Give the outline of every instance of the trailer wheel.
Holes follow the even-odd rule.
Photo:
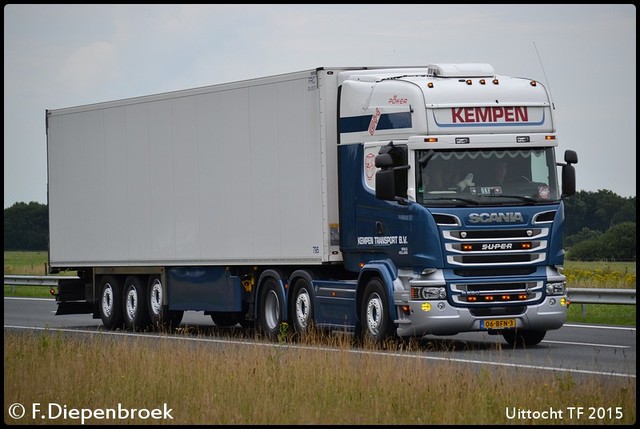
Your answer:
[[[114,276],[104,276],[101,281],[100,294],[99,311],[102,322],[106,329],[115,330],[123,327],[122,288],[118,278]]]
[[[128,276],[125,280],[124,286],[123,307],[124,323],[128,330],[144,330],[150,325],[150,317],[147,308],[147,299],[146,286],[139,276]]]
[[[167,305],[163,305],[163,286],[160,276],[150,276],[148,281],[146,294],[147,298],[147,305],[151,324],[154,328],[162,330],[170,330],[179,326],[182,320],[185,311],[169,310]]]
[[[264,283],[260,291],[259,308],[259,314],[258,316],[260,329],[265,336],[272,340],[277,338],[282,320],[281,314],[282,302],[281,296],[278,294],[276,281],[272,278],[267,278]]]
[[[383,343],[385,340],[393,335],[392,328],[393,325],[390,319],[388,309],[388,300],[381,281],[378,277],[373,277],[366,285],[363,297],[360,315],[360,325],[359,334],[365,342],[370,341],[379,345]]]
[[[311,289],[310,285],[306,279],[300,278],[302,279],[297,280],[294,287],[292,309],[291,314],[291,318],[293,322],[295,332],[300,335],[309,333],[312,327],[313,321],[313,313]]]
[[[546,334],[546,330],[505,330],[502,334],[503,337],[508,344],[514,347],[531,346],[539,344],[544,338]]]

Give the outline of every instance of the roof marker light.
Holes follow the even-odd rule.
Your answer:
[[[499,80],[497,79],[493,79],[492,83],[496,85],[500,84],[499,83]]]
[[[534,80],[530,82],[530,85],[534,87],[537,86],[537,82]]]

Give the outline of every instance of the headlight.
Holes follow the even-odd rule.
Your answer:
[[[555,282],[551,283],[547,283],[546,288],[546,292],[547,296],[559,295],[563,295],[565,293],[566,283],[567,282]]]
[[[446,299],[446,291],[444,287],[411,287],[411,298],[414,300],[431,300]]]

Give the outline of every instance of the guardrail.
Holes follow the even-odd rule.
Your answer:
[[[75,276],[41,276],[19,275],[4,275],[4,285],[19,286],[17,285],[26,286],[42,286],[55,287],[58,285],[58,281],[62,279],[79,279]]]
[[[608,304],[631,305],[636,305],[636,289],[613,289],[591,288],[567,288],[567,295],[570,302],[576,304]],[[21,285],[32,286],[41,286],[56,287],[60,279],[78,279],[78,277],[72,276],[40,276],[18,275],[4,275],[4,284],[15,286]]]
[[[591,288],[568,288],[567,291],[568,298],[571,303],[588,304],[623,304],[636,305],[636,289],[613,289]]]
[[[567,288],[567,294],[569,302],[573,304],[581,304],[582,308],[582,318],[586,317],[586,304],[605,304],[636,305],[636,289],[613,289],[591,288]]]

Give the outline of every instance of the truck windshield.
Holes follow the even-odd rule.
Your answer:
[[[525,148],[509,150],[477,149],[473,150],[416,150],[416,200],[427,206],[446,205],[469,205],[531,203],[547,203],[559,200],[559,193],[555,157],[553,148]]]

